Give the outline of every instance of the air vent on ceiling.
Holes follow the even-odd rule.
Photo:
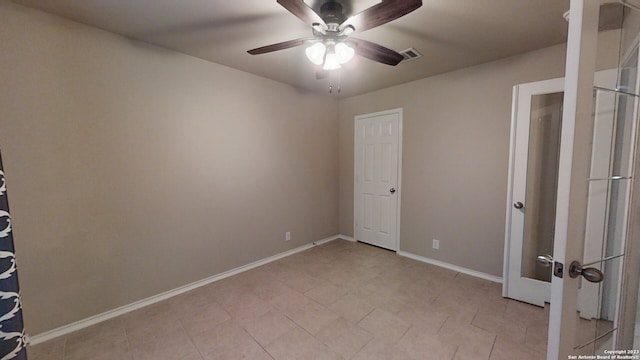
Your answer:
[[[413,48],[411,48],[398,52],[403,56],[403,60],[400,62],[404,62],[416,59],[422,57],[422,53],[421,55],[417,50]]]

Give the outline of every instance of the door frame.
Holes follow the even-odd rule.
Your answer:
[[[354,241],[358,241],[358,236],[356,223],[357,219],[356,210],[357,212],[357,201],[358,187],[356,175],[358,166],[357,160],[357,120],[386,115],[397,114],[398,118],[398,140],[397,163],[397,173],[396,202],[396,220],[395,251],[397,254],[400,250],[400,226],[401,212],[402,182],[402,160],[403,138],[403,108],[395,108],[393,109],[385,110],[372,113],[357,115],[354,118],[353,126],[354,132],[354,156],[353,167],[354,174],[353,219]]]

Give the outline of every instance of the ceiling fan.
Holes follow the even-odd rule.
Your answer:
[[[277,0],[278,3],[294,15],[312,27],[313,37],[301,38],[269,45],[249,50],[248,54],[257,55],[309,44],[306,50],[306,54],[310,61],[326,70],[340,69],[341,65],[349,61],[355,54],[380,63],[395,66],[403,60],[403,56],[397,52],[375,43],[360,39],[349,37],[353,33],[365,31],[397,19],[419,8],[422,4],[422,0],[383,0],[379,3],[363,11],[352,16],[345,16],[341,2],[334,0],[328,0],[321,5],[319,14],[315,11],[302,0]]]

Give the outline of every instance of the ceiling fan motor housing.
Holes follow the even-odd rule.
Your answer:
[[[326,2],[321,6],[320,10],[322,19],[328,24],[341,24],[345,19],[343,12],[343,7],[339,2],[331,0]]]

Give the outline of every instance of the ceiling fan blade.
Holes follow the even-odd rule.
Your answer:
[[[310,25],[317,23],[325,25],[324,21],[319,14],[318,14],[302,0],[277,0],[277,4],[278,3],[294,15],[300,19],[304,22]]]
[[[350,38],[348,41],[356,44],[355,53],[368,59],[381,63],[394,66],[401,62],[404,58],[403,56],[395,51],[374,43],[360,39]]]
[[[308,41],[314,40],[315,38],[308,37],[310,38],[303,38],[282,42],[261,47],[246,51],[250,54],[255,55],[262,54],[271,52],[290,48],[303,45]]]
[[[362,32],[389,22],[401,17],[417,9],[422,6],[422,0],[383,0],[378,4],[373,6],[361,12],[350,17],[340,25],[340,30],[350,25],[354,27],[356,32]]]

